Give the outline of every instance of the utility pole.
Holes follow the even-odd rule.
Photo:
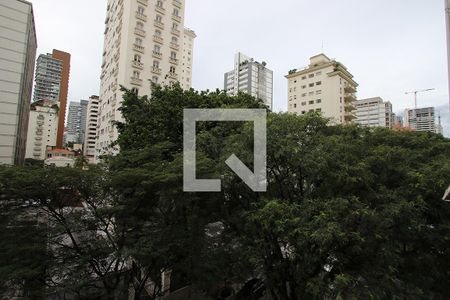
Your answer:
[[[410,94],[414,94],[415,100],[414,98],[415,102],[414,105],[414,109],[417,109],[417,94],[420,93],[431,91],[436,90],[433,88],[429,89],[421,90],[418,90],[404,93],[407,95]],[[449,1],[450,1],[450,0],[447,0]]]

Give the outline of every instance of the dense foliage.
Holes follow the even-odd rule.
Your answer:
[[[164,88],[155,86],[151,97],[139,97],[126,90],[121,111],[126,122],[118,124],[120,154],[108,158],[105,165],[82,170],[84,163],[80,160],[80,169],[57,169],[0,167],[0,174],[0,287],[20,289],[30,299],[41,299],[43,295],[68,293],[83,299],[123,299],[130,286],[135,299],[145,295],[152,300],[167,294],[169,273],[171,291],[188,286],[190,299],[223,299],[234,294],[233,299],[259,299],[263,294],[276,300],[321,299],[450,299],[450,205],[440,199],[450,181],[450,141],[438,135],[362,128],[355,126],[332,126],[326,119],[314,114],[303,116],[268,113],[268,193],[254,193],[223,163],[233,152],[251,168],[253,159],[253,132],[251,122],[202,122],[197,125],[197,178],[223,179],[222,193],[183,193],[183,108],[262,108],[262,104],[246,94],[231,98],[221,91],[209,92],[183,91],[180,87]]]

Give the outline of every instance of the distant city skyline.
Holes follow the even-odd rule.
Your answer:
[[[223,88],[223,75],[233,63],[233,54],[239,51],[266,61],[274,72],[274,111],[287,111],[287,82],[284,77],[290,69],[308,66],[309,57],[323,52],[330,57],[343,62],[353,73],[359,85],[358,98],[382,97],[386,101],[392,102],[394,112],[399,113],[414,106],[413,95],[404,95],[407,91],[433,88],[437,90],[419,96],[418,107],[436,106],[436,113],[440,112],[443,119],[446,135],[450,136],[445,9],[443,1],[409,0],[407,10],[404,3],[383,0],[365,3],[355,0],[347,0],[343,3],[330,0],[312,1],[286,0],[274,6],[272,1],[250,0],[245,2],[234,0],[221,2],[186,0],[186,26],[195,29],[197,34],[193,73],[193,87],[200,90]],[[99,93],[102,56],[104,21],[106,14],[106,0],[67,2],[52,0],[30,0],[34,5],[38,42],[38,53],[46,53],[55,48],[70,52],[72,56],[72,68],[69,95],[69,101],[86,98],[90,95]]]

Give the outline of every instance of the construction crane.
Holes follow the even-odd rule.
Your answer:
[[[406,95],[410,94],[414,94],[415,98],[415,104],[414,108],[417,109],[417,94],[420,93],[431,91],[436,90],[433,88],[429,89],[428,89],[416,91],[407,92],[405,93]]]

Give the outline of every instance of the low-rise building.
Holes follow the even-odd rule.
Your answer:
[[[47,152],[47,157],[45,161],[45,165],[47,166],[60,167],[74,167],[75,163],[75,153],[72,151],[64,149],[49,149]]]
[[[372,127],[384,127],[390,129],[392,129],[395,123],[395,116],[392,110],[392,105],[389,101],[385,102],[382,98],[378,97],[373,98],[362,99],[355,102],[356,112],[356,123],[357,123],[363,126]]]

